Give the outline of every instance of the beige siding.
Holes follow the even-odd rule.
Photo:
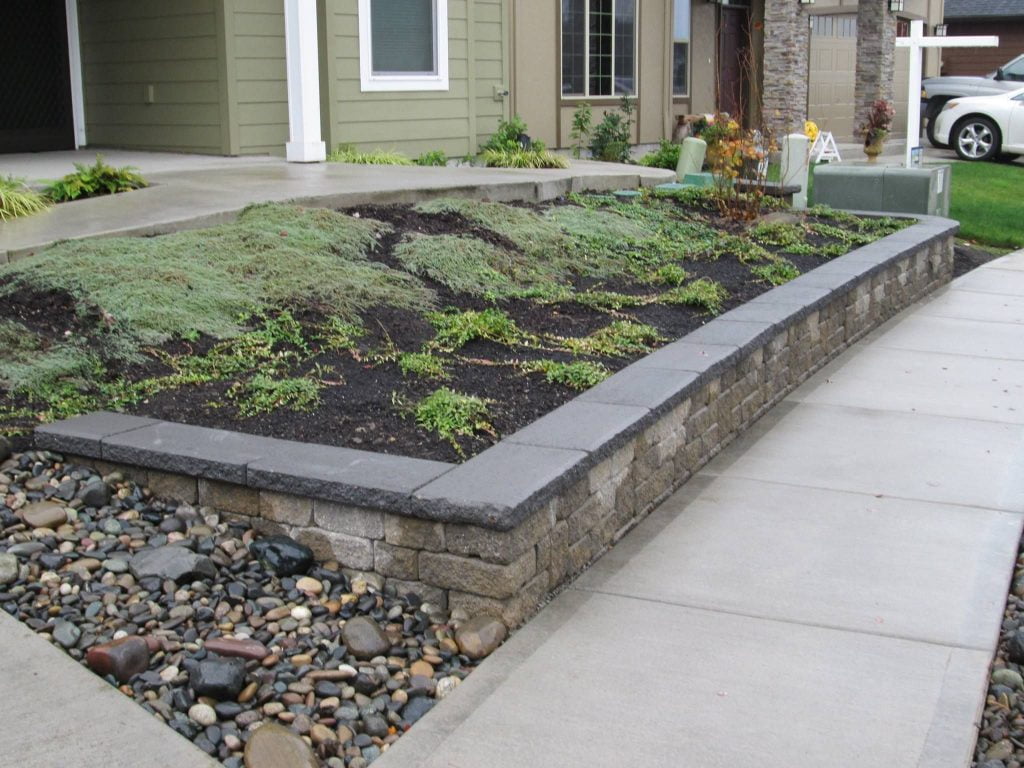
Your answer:
[[[715,5],[696,0],[692,1],[691,73],[690,98],[676,99],[671,98],[670,69],[671,0],[638,0],[639,23],[638,54],[638,124],[634,130],[634,141],[650,144],[671,136],[675,115],[689,113],[692,103],[711,109],[714,91],[714,73],[708,61],[714,57]],[[581,101],[591,103],[594,124],[598,123],[607,111],[617,109],[618,99],[574,99],[561,97],[560,26],[560,4],[536,0],[515,0],[513,43],[514,56],[513,107],[527,122],[533,135],[552,145],[567,148],[573,144],[570,135],[573,114]]]
[[[474,0],[471,11],[466,0],[448,0],[449,87],[448,91],[362,92],[360,80],[357,2],[353,0],[325,0],[324,33],[326,65],[322,68],[327,80],[328,135],[324,138],[332,145],[351,143],[361,149],[394,148],[413,156],[431,150],[441,150],[452,157],[476,152],[479,143],[494,129],[504,104],[493,99],[493,87],[504,85],[502,38],[502,0]],[[473,35],[470,40],[470,16]],[[474,61],[470,67],[471,49]]]
[[[87,136],[90,145],[212,153],[223,152],[218,65],[218,28],[214,0],[178,0],[172,3],[155,0],[79,0],[79,11]]]
[[[231,0],[233,13],[232,30],[234,81],[233,105],[238,139],[238,152],[242,154],[283,154],[289,136],[283,5],[282,0]]]

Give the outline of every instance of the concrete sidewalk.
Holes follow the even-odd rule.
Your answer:
[[[26,626],[0,610],[0,699],[3,703],[3,720],[0,724],[0,765],[21,768],[173,768],[220,768],[220,763],[212,759],[187,740],[181,737],[103,679],[91,673],[59,649],[41,639]]]
[[[374,765],[380,768],[550,768],[619,766],[721,768],[814,766],[950,768],[969,765],[1024,513],[1024,250],[975,271],[883,327],[817,374],[716,459],[556,599]]]
[[[350,165],[330,163],[296,164],[268,158],[198,158],[183,155],[176,165],[162,155],[148,164],[141,157],[136,165],[163,169],[146,175],[151,186],[143,190],[61,204],[43,213],[0,223],[0,264],[35,252],[55,241],[95,236],[160,234],[190,228],[204,227],[230,220],[246,206],[257,202],[292,201],[307,205],[339,207],[369,203],[412,202],[442,195],[469,196],[501,201],[549,199],[571,191],[604,191],[654,185],[675,179],[674,172],[661,169],[586,161],[572,161],[569,170],[544,170]],[[20,161],[21,175],[35,177],[29,160]],[[46,168],[66,160],[38,159]],[[107,161],[117,165],[118,158],[112,153]]]

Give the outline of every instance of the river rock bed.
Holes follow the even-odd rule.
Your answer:
[[[989,686],[975,752],[974,765],[978,768],[1022,768],[1024,764],[1024,539],[1022,541],[1004,613],[999,643],[990,673]]]
[[[454,690],[479,661],[504,640],[507,628],[494,618],[450,614],[413,594],[399,595],[384,587],[378,575],[350,571],[333,562],[315,563],[309,550],[284,536],[262,537],[247,526],[221,520],[211,510],[159,499],[116,473],[103,477],[90,467],[63,464],[61,456],[46,452],[11,454],[9,444],[0,436],[0,607],[98,674],[207,753],[233,768],[281,768],[281,764],[359,768],[372,762],[438,702]]]

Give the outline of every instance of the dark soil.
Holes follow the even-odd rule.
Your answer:
[[[999,257],[1001,255],[976,246],[972,246],[958,241],[954,247],[954,278],[959,277],[984,264]]]
[[[331,371],[320,378],[328,383],[315,410],[305,413],[284,408],[244,419],[227,396],[232,380],[162,391],[130,407],[131,412],[169,420],[287,439],[448,461],[461,461],[580,394],[564,385],[548,382],[542,373],[524,374],[518,366],[521,362],[544,358],[567,362],[584,359],[603,364],[614,373],[637,358],[578,358],[563,351],[474,341],[459,349],[448,369],[450,376],[444,382],[403,375],[395,362],[369,362],[367,352],[389,344],[404,352],[415,352],[434,337],[434,328],[419,314],[382,306],[362,318],[367,333],[356,351],[319,351],[287,374],[298,377],[320,366]],[[613,312],[592,309],[573,302],[546,304],[521,299],[497,302],[524,332],[570,337],[584,337],[618,318],[654,326],[666,342],[680,338],[712,318],[695,307],[655,304]],[[370,258],[401,269],[391,252],[406,232],[469,235],[514,252],[515,243],[456,214],[421,214],[408,205],[363,206],[346,212],[389,223],[395,230],[384,237]],[[494,433],[459,439],[459,448],[417,425],[411,407],[440,386],[487,399]],[[0,315],[14,318],[45,337],[60,338],[63,332],[102,322],[102,317],[85,312],[67,295],[23,295],[0,310]],[[756,279],[736,255],[711,260],[685,261],[685,269],[694,277],[706,277],[721,283],[730,293],[722,311],[738,306],[773,287]],[[577,277],[572,287],[644,295],[660,290],[647,283],[622,279],[601,282]],[[446,286],[424,279],[437,295],[437,306],[481,310],[496,305],[475,296],[453,293]],[[117,374],[135,382],[171,371],[154,358],[130,368],[115,367]],[[179,340],[165,345],[162,350],[173,355],[206,353],[216,340],[201,339],[189,342]],[[314,337],[313,328],[325,318],[309,308],[295,308],[292,313]],[[824,262],[819,257],[784,253],[804,273]],[[712,221],[722,231],[737,232],[745,227],[728,220]],[[15,406],[31,404],[9,398]]]

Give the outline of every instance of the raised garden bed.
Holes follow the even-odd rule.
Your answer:
[[[237,223],[209,230],[151,238],[67,243],[0,271],[0,380],[8,383],[0,405],[0,432],[23,436],[39,423],[101,408],[300,442],[349,447],[440,461],[462,461],[537,419],[642,356],[706,323],[710,318],[857,247],[902,228],[905,222],[816,210],[805,216],[779,212],[747,226],[722,219],[703,193],[625,203],[595,194],[532,207],[448,200],[409,206],[370,206],[337,213],[266,205],[247,210]]]

